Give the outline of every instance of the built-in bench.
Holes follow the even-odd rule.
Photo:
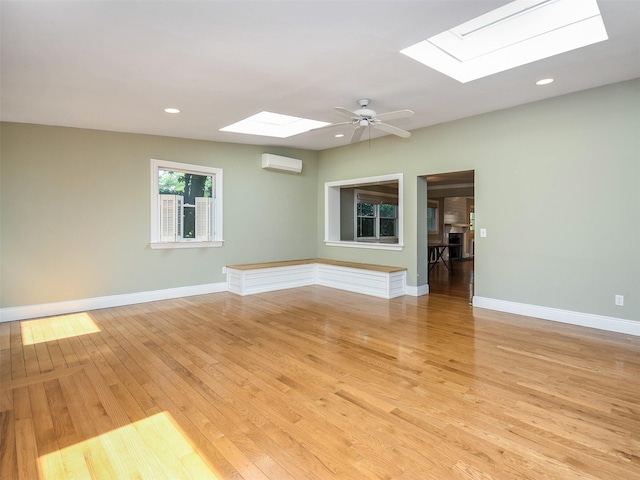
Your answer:
[[[227,285],[230,292],[240,295],[248,295],[265,292],[311,285],[320,285],[389,299],[404,295],[406,282],[406,268],[324,259],[315,258],[309,259],[235,265],[227,265]]]

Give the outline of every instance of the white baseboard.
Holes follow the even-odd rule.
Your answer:
[[[429,285],[427,284],[428,285],[414,286],[405,286],[405,294],[410,296],[414,296],[416,297],[425,295],[429,294]]]
[[[181,287],[152,291],[73,300],[51,303],[14,307],[0,308],[0,322],[4,322],[71,313],[140,303],[213,293],[227,291],[227,282]]]
[[[477,307],[547,320],[603,330],[631,335],[640,336],[640,322],[636,321],[559,309],[519,303],[476,296],[473,296],[473,306]]]
[[[227,291],[227,282],[183,287],[136,293],[90,298],[16,307],[9,307],[0,309],[0,322],[4,322],[71,313],[162,300]],[[473,296],[473,307],[482,308],[536,318],[631,335],[640,336],[640,322],[629,320],[520,303],[475,296]],[[406,285],[404,294],[412,296],[421,296],[429,293],[429,286],[425,285],[416,287]]]

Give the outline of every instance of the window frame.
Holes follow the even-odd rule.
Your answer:
[[[151,159],[150,166],[150,239],[149,246],[153,249],[219,247],[223,246],[223,193],[222,189],[223,183],[223,170],[219,168],[155,159]],[[161,212],[159,185],[159,170],[167,170],[212,177],[213,221],[213,235],[211,240],[206,241],[194,239],[188,239],[170,242],[161,240],[160,224]]]
[[[370,242],[387,243],[391,240],[395,243],[398,239],[398,196],[382,192],[377,192],[369,190],[364,190],[354,189],[354,240],[358,242]],[[374,218],[374,236],[358,236],[358,224],[360,218]],[[381,220],[384,219],[393,219],[395,224],[395,235],[385,236],[381,236]],[[380,208],[382,204],[396,206],[396,215],[393,217],[381,217]],[[388,203],[381,200],[381,203],[360,202],[359,198],[361,194],[382,198],[388,198],[392,201]],[[374,208],[374,216],[358,215],[358,204],[372,205]]]
[[[325,215],[324,242],[326,246],[397,251],[402,251],[404,247],[403,238],[404,233],[403,214],[403,173],[383,175],[345,180],[326,182],[324,191]],[[363,242],[340,240],[340,194],[341,188],[355,188],[367,185],[374,185],[394,182],[398,184],[397,228],[397,243]]]
[[[387,240],[390,239],[394,239],[394,241],[397,241],[398,223],[398,204],[393,204],[383,203],[377,206],[378,220],[378,238]],[[395,235],[382,235],[382,224],[383,220],[393,220],[394,226]],[[395,207],[395,216],[391,217],[383,216],[381,212],[381,205],[390,205]]]
[[[440,214],[439,210],[440,202],[437,200],[427,200],[427,228],[428,234],[440,234],[440,223],[439,218]],[[429,208],[435,209],[435,229],[431,230],[428,229],[428,218],[429,220],[428,214]]]

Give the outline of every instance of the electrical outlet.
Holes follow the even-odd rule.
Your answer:
[[[224,266],[222,268],[222,273],[225,274],[227,273],[227,268],[228,267]]]
[[[618,306],[624,306],[624,296],[622,295],[615,295],[615,305]]]

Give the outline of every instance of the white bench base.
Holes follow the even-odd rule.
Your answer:
[[[274,266],[266,266],[262,264],[257,268],[235,268],[231,266],[227,266],[227,279],[228,291],[242,296],[265,292],[311,285],[319,285],[389,299],[405,295],[406,275],[406,270],[386,271],[378,271],[374,269],[319,263],[309,263],[281,266],[274,262]]]

